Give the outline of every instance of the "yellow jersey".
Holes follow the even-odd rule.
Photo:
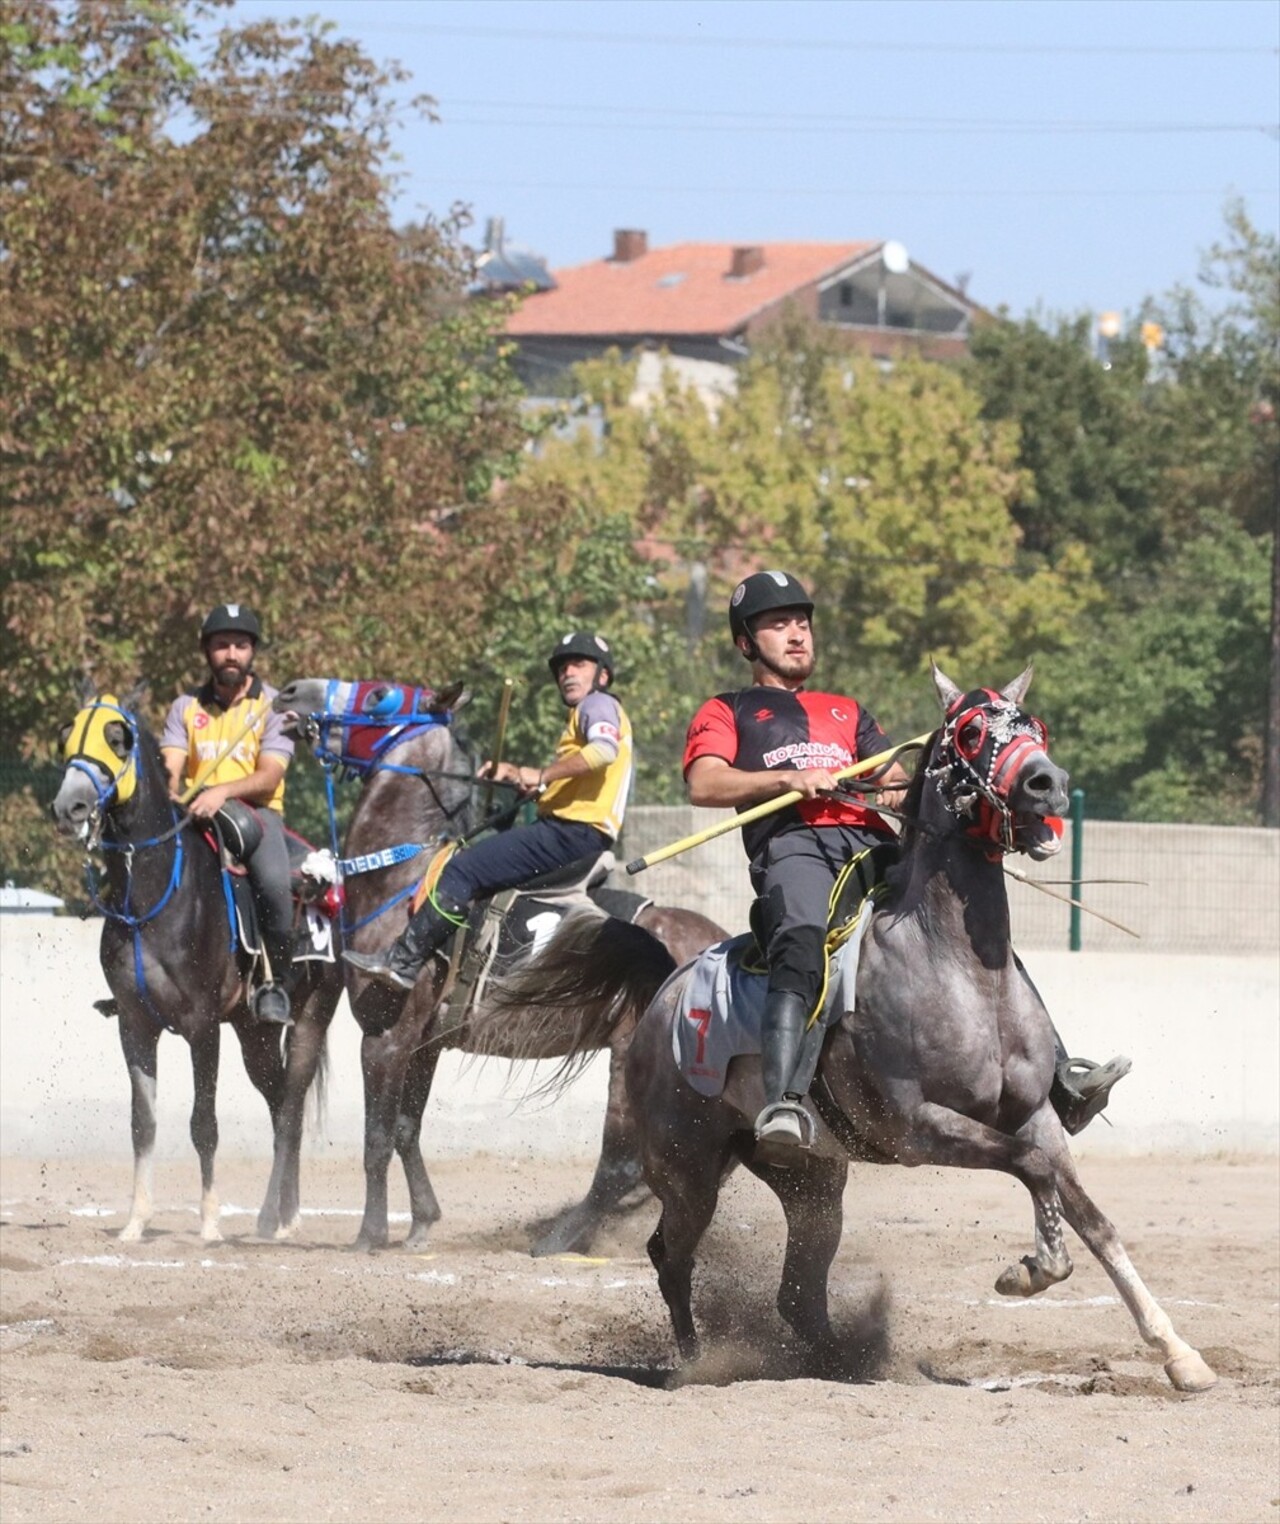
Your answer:
[[[588,823],[614,841],[621,833],[633,771],[632,729],[625,713],[611,694],[598,690],[588,694],[571,711],[555,749],[555,760],[598,746],[604,753],[614,752],[612,759],[584,774],[557,780],[548,784],[536,803],[539,816]]]
[[[184,783],[189,785],[206,763],[218,757],[256,711],[261,720],[246,732],[204,780],[207,787],[250,777],[256,771],[260,754],[271,754],[286,767],[294,754],[294,741],[284,732],[282,717],[270,708],[277,691],[254,677],[244,697],[225,709],[217,699],[212,682],[175,700],[168,711],[160,741],[164,753],[181,752],[184,756]],[[283,814],[285,787],[283,777],[267,806]]]

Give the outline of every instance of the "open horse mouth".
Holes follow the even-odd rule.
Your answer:
[[[1033,816],[1017,822],[1015,837],[1018,848],[1035,861],[1047,860],[1062,851],[1063,822],[1059,816]]]

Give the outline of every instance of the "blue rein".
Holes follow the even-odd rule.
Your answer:
[[[446,819],[458,812],[446,808],[424,770],[387,761],[390,752],[434,729],[452,726],[453,715],[449,711],[421,716],[411,713],[421,690],[411,690],[410,717],[399,711],[394,714],[331,712],[327,706],[335,699],[340,683],[331,678],[325,693],[326,710],[306,717],[315,734],[312,750],[324,773],[331,848],[341,883],[348,877],[384,869],[412,859],[440,844],[444,836],[431,843],[407,842],[355,857],[341,858],[338,835],[335,790],[335,776],[345,782],[357,777],[365,780],[380,771],[420,778],[429,785]],[[410,898],[417,888],[416,881],[396,893],[355,922],[348,921],[344,895],[340,911],[340,926],[344,939]],[[384,728],[388,733],[370,747],[369,757],[354,757],[347,749],[353,728]],[[329,741],[335,730],[339,730],[339,750],[330,750]]]

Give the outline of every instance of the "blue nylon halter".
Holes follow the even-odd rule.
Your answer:
[[[390,752],[436,728],[451,727],[453,716],[449,711],[406,720],[403,714],[387,715],[333,712],[330,708],[341,685],[338,679],[330,679],[326,689],[324,711],[306,716],[317,732],[312,751],[324,772],[331,850],[339,872],[339,882],[352,875],[377,871],[412,859],[440,843],[405,842],[354,858],[341,858],[337,824],[335,777],[344,782],[382,772],[418,777],[422,770],[387,761]],[[418,885],[411,883],[355,922],[348,921],[344,896],[338,922],[344,939],[403,902],[413,894]],[[354,758],[345,749],[352,727],[384,727],[388,733],[372,748],[369,758]],[[339,751],[335,754],[327,744],[335,728],[340,728]]]
[[[127,854],[124,907],[118,910],[101,898],[92,865],[86,856],[85,877],[90,903],[105,918],[126,926],[132,934],[135,985],[143,1004],[158,1024],[172,1032],[178,1029],[158,1012],[148,993],[142,951],[142,929],[163,911],[180,884],[184,861],[183,827],[186,823],[171,804],[171,829],[145,841],[125,843],[100,841],[99,846],[102,851],[119,851]],[[175,845],[169,881],[159,900],[145,912],[137,915],[132,908],[133,881],[130,860],[134,853],[157,845],[171,838]],[[102,783],[107,771],[100,763],[78,754],[68,760],[67,766],[85,774],[94,786],[96,797],[95,811],[100,817],[108,810],[120,778],[132,762],[137,779],[141,780],[139,730],[136,718],[118,706],[96,702],[90,707],[104,709],[119,715],[130,728],[133,738],[129,757],[115,773]]]

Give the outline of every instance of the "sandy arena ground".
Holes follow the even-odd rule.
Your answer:
[[[1276,1160],[1091,1160],[1084,1173],[1164,1308],[1223,1378],[1208,1395],[1177,1395],[1082,1245],[1073,1279],[1031,1303],[1006,1303],[990,1290],[998,1269],[1030,1247],[1030,1209],[1019,1187],[1001,1178],[858,1167],[846,1198],[847,1233],[833,1272],[833,1311],[860,1379],[812,1379],[799,1370],[771,1303],[781,1258],[781,1214],[773,1197],[748,1176],[730,1181],[702,1255],[696,1306],[715,1344],[691,1379],[672,1380],[668,1321],[642,1247],[656,1212],[646,1204],[618,1225],[593,1259],[530,1260],[526,1222],[574,1197],[590,1165],[458,1159],[434,1171],[445,1214],[425,1254],[351,1252],[361,1181],[355,1162],[306,1164],[304,1230],[289,1244],[258,1244],[250,1234],[266,1166],[220,1162],[225,1243],[198,1241],[194,1159],[159,1166],[155,1228],[142,1244],[120,1244],[129,1167],[86,1159],[2,1164],[0,1498],[4,1521],[324,1520],[1280,1520],[1280,1203]]]

